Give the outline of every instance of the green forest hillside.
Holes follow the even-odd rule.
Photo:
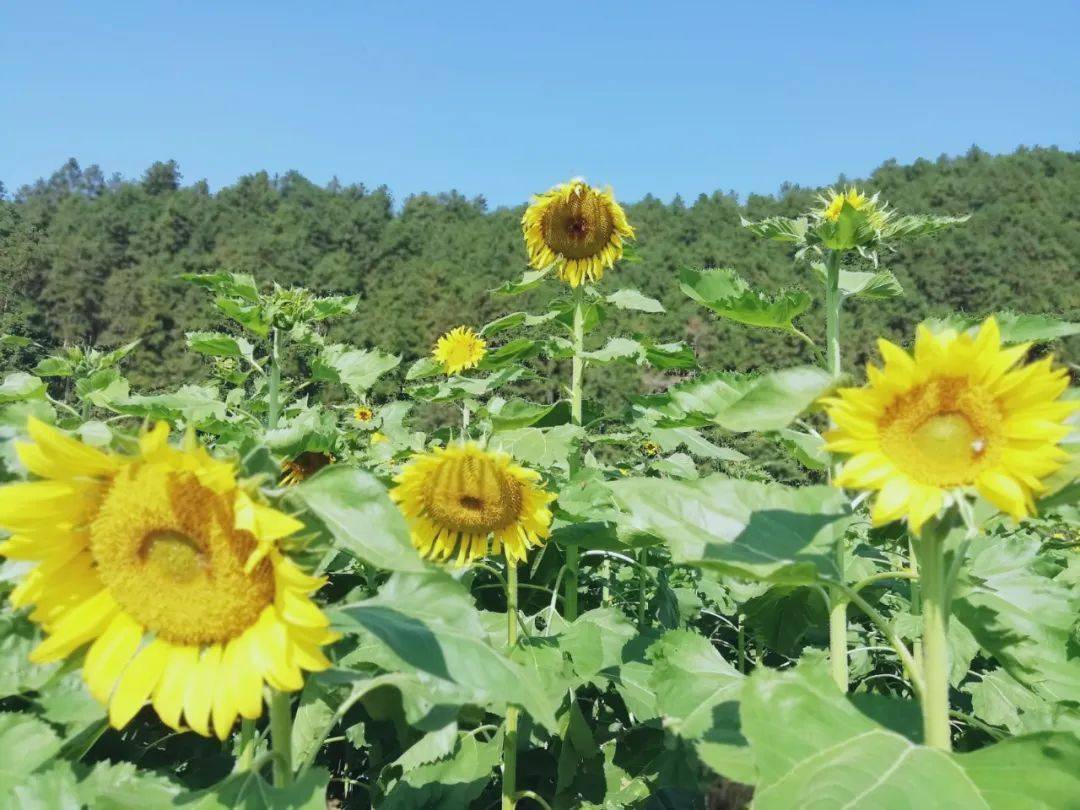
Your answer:
[[[354,320],[341,328],[347,338],[414,357],[427,352],[439,332],[461,323],[477,325],[528,302],[491,296],[487,291],[521,274],[526,258],[518,222],[531,189],[522,189],[522,207],[488,211],[485,202],[454,193],[410,196],[396,212],[387,190],[335,184],[320,188],[296,173],[248,176],[212,195],[203,182],[185,186],[174,162],[154,164],[140,181],[106,180],[99,169],[70,162],[54,175],[0,202],[0,331],[29,336],[47,347],[66,342],[110,346],[139,337],[143,341],[127,366],[131,380],[145,389],[161,388],[197,367],[201,359],[184,349],[182,331],[209,322],[205,293],[178,279],[179,274],[225,269],[322,291],[361,292],[363,299]],[[903,211],[946,214],[973,213],[971,222],[932,239],[918,240],[885,261],[906,288],[906,297],[861,306],[855,301],[845,316],[846,345],[869,346],[878,333],[903,341],[921,318],[959,308],[976,313],[1003,309],[1080,316],[1080,152],[1033,148],[996,158],[974,148],[964,157],[903,165],[887,162],[861,183]],[[756,286],[802,286],[816,294],[820,287],[794,267],[784,246],[754,238],[740,227],[740,219],[797,214],[810,206],[818,190],[788,187],[777,196],[752,196],[741,206],[734,195],[715,193],[688,203],[678,198],[668,204],[650,196],[626,208],[638,235],[636,261],[617,266],[618,282],[663,300],[668,313],[629,326],[693,344],[706,367],[748,370],[806,359],[806,346],[791,337],[719,322],[678,291],[677,274],[680,267],[732,266]],[[599,373],[590,381],[599,387],[616,381]],[[812,334],[821,319],[810,315],[804,319]],[[1062,348],[1075,360],[1080,342]],[[846,357],[846,365],[867,358]],[[646,377],[640,386],[660,384]]]

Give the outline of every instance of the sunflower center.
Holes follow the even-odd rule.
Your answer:
[[[178,583],[187,583],[202,575],[205,569],[205,556],[196,542],[186,535],[171,530],[159,531],[155,530],[144,538],[142,552],[146,566],[152,568],[160,577],[169,578]]]
[[[270,561],[264,560],[248,575],[242,569],[256,542],[249,533],[235,530],[231,495],[218,495],[200,485],[194,476],[148,463],[130,465],[116,476],[89,528],[90,548],[100,578],[123,609],[143,627],[170,642],[187,645],[200,645],[228,641],[250,627],[274,597],[274,580]]]
[[[431,474],[425,488],[424,498],[426,510],[432,521],[442,528],[469,534],[485,534],[503,529],[516,521],[520,514],[522,502],[521,483],[488,459],[477,456],[445,458]]]
[[[971,484],[998,453],[1001,445],[1000,416],[997,404],[990,394],[964,378],[942,378],[929,381],[900,397],[887,409],[882,421],[882,448],[901,470],[921,483],[944,488]]]
[[[608,246],[615,231],[614,217],[607,203],[588,188],[572,195],[566,200],[560,200],[550,205],[542,220],[542,229],[545,240],[552,251],[570,259],[578,259],[596,256]]]

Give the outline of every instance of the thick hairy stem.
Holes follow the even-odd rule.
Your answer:
[[[280,416],[280,386],[281,372],[280,367],[278,330],[274,328],[271,334],[271,342],[269,360],[269,373],[267,385],[268,408],[267,425],[270,430],[277,428]]]
[[[503,769],[501,810],[512,810],[516,803],[516,771],[518,736],[518,707],[511,705],[507,707],[505,720],[503,749]],[[506,596],[507,606],[507,642],[509,650],[513,650],[517,642],[517,565],[508,559]]]
[[[922,707],[924,731],[924,743],[930,747],[951,750],[951,740],[949,720],[949,651],[947,639],[947,630],[949,606],[944,554],[941,537],[936,526],[928,526],[919,540],[921,605],[922,615],[922,661],[924,688]]]
[[[571,389],[571,414],[573,425],[582,425],[582,382],[584,362],[584,306],[581,292],[578,288],[574,293],[573,346]],[[564,619],[573,622],[578,616],[579,562],[579,548],[569,544],[566,548],[566,575],[564,597]],[[571,458],[571,467],[576,469],[579,462],[577,458]]]
[[[240,772],[245,772],[250,770],[254,756],[255,745],[256,741],[255,726],[254,720],[243,718],[241,721],[240,738],[240,752],[237,758],[236,765],[236,770]]]
[[[273,764],[273,783],[275,787],[286,787],[292,782],[292,718],[290,696],[286,693],[272,689],[269,704],[269,716],[272,751],[274,755]]]

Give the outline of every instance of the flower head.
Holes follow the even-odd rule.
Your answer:
[[[510,562],[524,561],[529,547],[537,547],[549,536],[552,517],[547,505],[555,498],[541,488],[539,474],[516,465],[506,453],[488,451],[472,442],[415,454],[395,480],[396,486],[390,493],[409,521],[413,543],[425,557],[445,561],[456,554],[459,565],[487,555],[490,547],[493,554],[504,553]]]
[[[283,462],[281,466],[282,472],[280,482],[281,486],[293,486],[309,478],[323,468],[333,463],[334,459],[332,455],[326,453],[311,451],[307,451],[300,454],[293,459]]]
[[[576,288],[585,281],[596,281],[623,256],[623,240],[635,236],[623,209],[615,200],[610,189],[601,190],[590,186],[581,179],[574,179],[533,198],[522,219],[522,225],[530,264],[539,270],[554,265],[559,278]]]
[[[361,405],[354,408],[352,414],[355,421],[363,423],[370,422],[374,417],[374,413],[370,407]]]
[[[433,353],[434,358],[443,365],[445,373],[452,374],[476,367],[486,354],[486,343],[472,328],[461,326],[448,332],[439,338],[435,346]]]
[[[1053,368],[1050,358],[1019,366],[1031,344],[1003,348],[996,320],[991,316],[974,335],[949,330],[936,334],[920,326],[912,355],[884,339],[878,342],[885,366],[868,366],[868,386],[842,389],[824,403],[836,427],[826,435],[827,449],[850,455],[835,482],[838,486],[877,491],[871,517],[877,526],[905,516],[916,533],[955,494],[971,489],[1017,520],[1035,511],[1033,494],[1046,489],[1041,480],[1057,470],[1069,456],[1056,444],[1071,432],[1065,421],[1080,403],[1058,399],[1069,384],[1066,370]]]
[[[108,705],[110,724],[119,729],[129,722],[148,699],[165,724],[179,731],[184,724],[201,734],[226,738],[238,715],[253,719],[261,714],[264,683],[282,691],[302,688],[303,670],[318,671],[330,666],[320,647],[335,640],[327,618],[309,596],[325,581],[305,574],[278,548],[277,541],[301,528],[302,523],[253,499],[237,482],[234,468],[191,443],[183,450],[167,445],[168,428],[163,422],[141,438],[138,456],[118,456],[92,448],[33,418],[29,423],[31,442],[17,445],[25,468],[42,480],[10,484],[0,488],[0,524],[13,534],[0,545],[0,554],[35,564],[11,594],[13,606],[34,606],[29,618],[41,625],[47,637],[29,655],[34,663],[58,661],[86,646],[82,674],[93,697]]]
[[[643,454],[649,457],[656,457],[661,451],[659,444],[650,440],[642,443],[641,450]]]

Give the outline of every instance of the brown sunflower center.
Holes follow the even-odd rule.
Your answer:
[[[609,204],[591,189],[585,188],[571,195],[567,200],[560,199],[549,206],[542,219],[542,230],[545,241],[553,252],[570,259],[588,258],[600,254],[610,243],[615,231],[615,220]]]
[[[249,533],[235,530],[231,496],[219,496],[201,486],[193,476],[174,472],[154,464],[132,464],[117,475],[90,526],[90,546],[99,576],[122,608],[146,629],[171,642],[182,644],[206,644],[227,641],[250,627],[274,597],[274,579],[270,561],[264,560],[248,575],[242,569],[256,542]]]
[[[967,379],[950,377],[931,380],[900,397],[886,410],[881,422],[882,448],[901,470],[921,483],[944,488],[971,484],[1001,450],[1000,411],[994,398],[980,386],[971,384]]]
[[[502,529],[514,523],[519,517],[522,504],[521,483],[488,459],[476,456],[446,458],[431,472],[424,490],[425,509],[432,521],[440,527],[470,534],[485,534]]]

